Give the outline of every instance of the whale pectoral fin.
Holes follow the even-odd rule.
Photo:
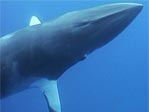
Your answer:
[[[57,80],[55,80],[41,79],[37,81],[32,84],[31,87],[37,87],[41,89],[44,94],[45,97],[47,101],[50,111],[51,112],[61,112],[61,108],[59,96],[57,85]]]
[[[51,108],[52,112],[61,112],[61,108],[59,96],[57,85],[57,81],[53,80],[51,81],[49,81],[48,85],[45,85],[47,86],[43,89],[45,90],[43,91],[46,98],[48,105],[49,103],[49,108]]]

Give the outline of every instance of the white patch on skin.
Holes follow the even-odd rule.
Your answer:
[[[10,34],[4,36],[0,38],[0,45],[3,46],[7,46],[8,42],[7,39],[9,39],[13,37],[14,35],[14,33]],[[0,49],[1,49],[1,48],[0,47]]]
[[[14,36],[14,34],[10,34],[3,36],[2,39],[8,39]]]

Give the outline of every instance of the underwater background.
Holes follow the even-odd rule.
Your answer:
[[[38,17],[42,22],[53,19],[65,13],[70,11],[83,9],[105,4],[111,3],[124,2],[135,2],[143,4],[144,8],[134,21],[116,38],[112,41],[103,47],[97,50],[88,56],[87,59],[75,65],[65,72],[58,80],[58,86],[61,102],[62,112],[148,112],[148,46],[148,19],[148,8],[149,4],[148,1],[138,0],[121,1],[119,0],[92,1],[87,0],[67,1],[53,1],[44,1],[31,1],[0,0],[1,7],[1,14],[0,18],[1,28],[0,36],[7,34],[22,28],[28,26],[30,19],[33,15]],[[29,89],[1,100],[1,112],[48,112],[48,107],[43,95],[39,89]]]

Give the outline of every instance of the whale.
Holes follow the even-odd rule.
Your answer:
[[[0,39],[0,67],[1,95],[1,99],[17,93],[26,89],[31,88],[39,88],[43,93],[47,102],[50,112],[62,112],[59,95],[57,81],[62,75],[66,71],[77,63],[84,60],[88,55],[96,50],[96,49],[101,48],[105,45],[110,42],[122,32],[136,17],[141,11],[144,5],[137,3],[114,3],[112,4],[102,5],[91,8],[75,11],[69,12],[53,20],[45,22],[41,22],[38,18],[34,16],[31,20],[30,25],[24,28],[3,36]],[[37,22],[33,21],[36,20]]]

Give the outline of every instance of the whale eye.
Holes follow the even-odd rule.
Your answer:
[[[87,58],[87,54],[83,55],[80,59],[80,61],[82,61],[86,59]]]

